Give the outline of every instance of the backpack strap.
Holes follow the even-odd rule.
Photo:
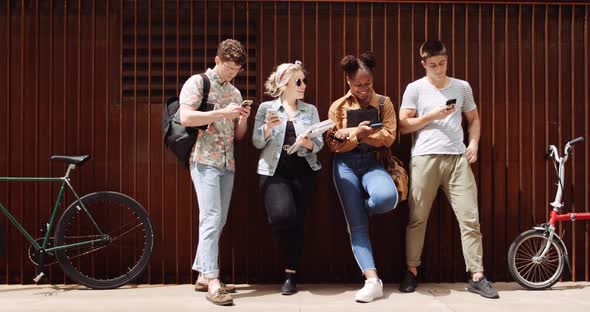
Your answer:
[[[379,121],[382,122],[383,120],[383,110],[386,98],[385,96],[380,96],[379,101]]]
[[[201,111],[205,111],[209,93],[210,89],[210,81],[208,77],[205,73],[200,73],[202,74],[198,74],[202,77],[203,83],[203,91],[202,89],[203,96],[198,110]]]

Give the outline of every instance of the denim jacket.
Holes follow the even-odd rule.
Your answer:
[[[252,140],[255,147],[262,150],[259,160],[258,165],[257,173],[261,175],[273,176],[277,167],[282,150],[284,141],[288,117],[283,107],[282,108],[280,97],[274,100],[262,103],[259,107],[255,119],[255,125],[253,131]],[[296,135],[303,133],[308,127],[319,122],[319,115],[316,107],[310,104],[297,100],[297,111],[292,119]],[[297,151],[297,155],[306,159],[312,170],[316,171],[321,169],[321,165],[317,159],[317,153],[322,148],[324,143],[322,137],[320,136],[312,139],[313,143],[313,150],[310,151],[303,147]],[[267,139],[264,138],[264,129],[266,114],[269,108],[277,109],[282,122],[277,127],[273,128],[271,133]]]

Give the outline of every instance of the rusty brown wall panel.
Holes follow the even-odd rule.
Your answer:
[[[330,103],[347,92],[345,77],[337,62],[346,54],[359,54],[371,49],[376,53],[375,90],[390,97],[398,110],[406,84],[425,75],[417,57],[419,45],[427,38],[442,38],[450,52],[449,75],[470,81],[479,110],[482,128],[478,163],[472,167],[478,183],[485,266],[491,280],[510,280],[505,262],[510,241],[520,232],[545,220],[554,189],[554,173],[542,156],[547,144],[563,144],[570,138],[588,134],[590,52],[589,5],[576,1],[566,3],[518,1],[439,3],[432,1],[203,1],[169,0],[51,1],[15,0],[0,2],[0,41],[8,43],[0,52],[0,146],[0,175],[63,175],[64,165],[49,162],[50,154],[92,154],[92,160],[74,172],[73,183],[80,193],[109,189],[125,192],[139,200],[149,211],[157,233],[156,250],[146,273],[138,281],[142,283],[188,283],[196,278],[191,268],[198,237],[198,206],[189,174],[161,144],[161,117],[164,99],[178,93],[187,77],[212,66],[217,43],[230,36],[244,42],[249,54],[246,70],[234,80],[245,96],[260,102],[270,99],[262,92],[265,79],[279,62],[303,60],[311,80],[305,99],[314,104],[325,119]],[[223,278],[237,282],[276,282],[282,275],[278,251],[270,235],[255,173],[258,157],[249,137],[236,144],[238,166],[231,211],[221,242],[220,257]],[[324,167],[319,177],[319,188],[306,223],[307,239],[301,279],[310,282],[352,282],[360,280],[346,230],[346,225],[331,177],[332,156],[326,148],[318,156]],[[424,279],[428,281],[463,281],[465,277],[458,227],[449,204],[441,193],[437,197],[430,216],[424,254]],[[385,280],[398,281],[404,261],[404,229],[408,214],[406,202],[390,214],[372,218],[371,227],[376,262]],[[37,237],[56,196],[55,185],[1,182],[0,199]],[[0,258],[0,283],[30,283],[34,270],[26,258],[27,243],[4,217],[0,217],[10,258]],[[566,203],[571,211],[588,211],[588,144],[577,146],[567,172]],[[565,275],[565,279],[590,280],[590,238],[586,224],[560,224],[573,263],[573,276]],[[408,164],[412,138],[404,134],[393,146],[395,153]],[[55,283],[69,282],[60,269],[52,266],[48,279]]]

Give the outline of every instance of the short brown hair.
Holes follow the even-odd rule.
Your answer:
[[[442,42],[438,40],[427,40],[421,45],[420,50],[420,55],[422,60],[425,60],[430,57],[441,55],[448,55],[447,52],[446,48]]]
[[[221,60],[226,62],[231,61],[238,65],[243,66],[246,62],[246,52],[244,48],[240,42],[236,40],[232,39],[226,39],[219,44],[217,51],[217,55]]]

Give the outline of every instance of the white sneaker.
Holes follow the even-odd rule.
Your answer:
[[[355,301],[360,302],[367,303],[372,301],[383,296],[383,285],[381,280],[376,278],[370,278],[365,281],[364,287],[357,292],[355,296]]]

